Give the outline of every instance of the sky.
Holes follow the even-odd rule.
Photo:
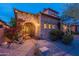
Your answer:
[[[8,22],[10,21],[13,16],[14,18],[14,8],[18,9],[19,10],[31,13],[35,14],[40,12],[43,11],[44,8],[50,8],[57,11],[57,13],[58,11],[60,16],[64,10],[67,9],[68,5],[63,3],[0,3],[0,19],[6,22],[6,23],[10,23]]]

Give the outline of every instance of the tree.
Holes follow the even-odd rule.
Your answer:
[[[6,29],[5,33],[8,38],[13,41],[16,40],[18,40],[18,35],[16,25],[16,19],[15,18],[11,18],[11,19],[10,23],[9,23],[11,27],[8,29]]]
[[[76,24],[76,22],[79,18],[79,4],[75,4],[77,3],[73,4],[70,4],[66,10],[65,9],[61,17],[62,21],[69,21],[70,19],[71,17],[73,22],[72,23],[75,24]],[[71,24],[71,23],[68,24],[69,26],[69,32],[71,32],[70,28]]]
[[[69,16],[74,18],[75,19],[79,19],[79,4],[75,4],[77,3],[74,4],[70,4],[66,10],[65,9],[62,16],[64,17],[65,15],[65,18]]]
[[[16,27],[16,19],[15,18],[11,18],[10,25],[12,27]]]

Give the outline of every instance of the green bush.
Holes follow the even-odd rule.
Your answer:
[[[8,29],[6,29],[4,33],[6,33],[3,35],[13,41],[15,40],[18,41],[18,33],[10,30]]]
[[[62,31],[58,30],[51,30],[49,33],[49,39],[52,39],[50,40],[55,41],[59,39],[62,39],[62,37],[64,34]]]
[[[73,40],[73,35],[69,34],[65,34],[63,37],[62,42],[65,44],[71,44]]]
[[[71,32],[72,34],[79,35],[79,32]]]

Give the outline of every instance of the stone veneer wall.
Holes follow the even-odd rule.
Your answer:
[[[18,11],[14,12],[16,13],[17,23],[17,29],[20,37],[22,37],[26,34],[28,33],[22,34],[23,33],[22,29],[23,29],[24,24],[29,23],[33,24],[35,27],[35,36],[38,36],[39,34],[39,16],[37,15],[32,14],[23,12]],[[25,35],[25,37],[26,37],[26,36]]]

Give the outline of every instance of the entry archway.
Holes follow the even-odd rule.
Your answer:
[[[27,35],[28,35],[32,37],[33,36],[35,36],[35,28],[34,24],[30,23],[25,23],[23,27],[24,30],[22,31]]]

